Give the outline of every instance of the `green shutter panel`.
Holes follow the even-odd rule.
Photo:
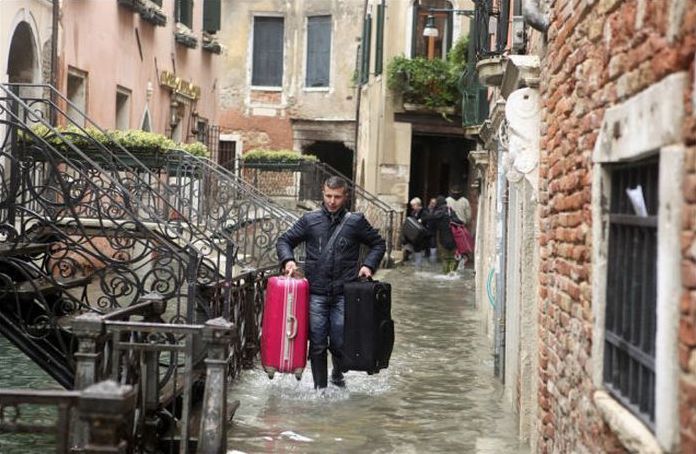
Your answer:
[[[207,32],[212,34],[220,30],[221,20],[221,0],[204,0],[203,21],[203,30]]]
[[[385,6],[383,1],[377,8],[377,25],[376,36],[375,63],[375,67],[374,71],[376,75],[382,73],[383,65],[383,45],[384,23],[384,19]]]
[[[372,19],[370,14],[368,14],[364,21],[363,36],[361,47],[362,49],[361,80],[361,84],[367,83],[369,79],[370,62],[371,40],[371,25]]]

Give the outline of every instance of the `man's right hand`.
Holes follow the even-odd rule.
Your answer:
[[[285,263],[284,270],[284,274],[288,276],[292,276],[296,270],[297,269],[297,265],[296,264],[293,260],[289,260],[289,261]]]

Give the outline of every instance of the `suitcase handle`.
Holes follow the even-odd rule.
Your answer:
[[[286,334],[288,338],[289,339],[293,339],[296,337],[298,329],[298,325],[296,317],[292,315],[288,315],[287,318],[287,327]]]

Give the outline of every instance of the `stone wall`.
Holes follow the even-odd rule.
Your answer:
[[[690,84],[683,96],[686,107],[683,129],[687,150],[684,191],[685,203],[682,241],[684,294],[681,300],[681,321],[679,330],[681,446],[682,452],[696,452],[696,243],[693,238],[696,227],[696,122],[694,116],[694,53],[696,49],[696,5],[686,0],[557,0],[551,3],[551,24],[548,34],[548,52],[542,63],[542,127],[540,175],[541,206],[539,330],[540,354],[538,447],[540,452],[622,452],[625,448],[601,417],[592,399],[594,389],[592,363],[593,319],[592,300],[592,214],[591,210],[592,155],[606,109],[622,102],[676,71],[688,71]]]

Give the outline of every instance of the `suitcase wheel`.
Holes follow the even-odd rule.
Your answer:
[[[276,371],[277,371],[275,368],[269,367],[264,366],[264,370],[267,374],[269,378],[269,379],[273,379]]]
[[[294,371],[295,378],[299,381],[301,380],[304,368],[299,368]]]

